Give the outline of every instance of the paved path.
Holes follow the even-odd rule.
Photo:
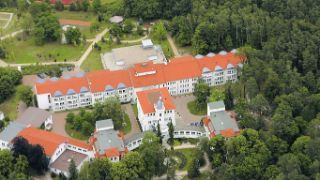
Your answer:
[[[80,67],[81,65],[86,59],[89,55],[93,49],[94,48],[94,44],[99,42],[102,38],[109,30],[108,28],[107,28],[102,31],[102,32],[97,35],[96,36],[95,38],[89,46],[87,50],[83,53],[79,60],[75,63],[75,69],[79,69],[80,71]]]
[[[135,134],[141,133],[141,131],[138,123],[136,119],[135,115],[133,111],[132,106],[131,104],[124,104],[123,103],[122,108],[128,115],[131,123],[131,131],[127,134],[125,136],[126,138],[130,137]]]
[[[171,36],[169,35],[167,35],[167,38],[170,45],[174,53],[175,57],[179,57],[180,55],[178,50]]]
[[[210,171],[211,169],[211,164],[208,157],[207,153],[204,153],[205,165],[201,167],[199,168],[201,169],[199,169],[201,173],[206,171]],[[175,175],[175,179],[183,179],[183,177],[188,175],[188,172],[186,171],[176,171]],[[188,144],[183,144],[179,146],[175,146],[174,149],[182,149],[191,148],[195,148],[198,146],[191,144],[186,143]],[[166,174],[160,177],[154,177],[151,179],[156,180],[163,180],[167,179],[167,175]]]
[[[66,123],[65,118],[69,112],[55,112],[53,115],[53,125],[52,132],[54,132],[61,135],[68,137],[71,137],[66,133],[65,129],[65,125]]]
[[[0,37],[0,40],[4,40],[8,38],[14,37],[18,34],[23,32],[25,30],[22,29],[17,31],[10,33],[12,34],[3,35],[5,36]]]
[[[13,18],[14,14],[12,13],[1,12],[1,14],[8,14],[10,16],[8,20],[7,19],[3,19],[3,20],[7,20],[7,22],[3,27],[2,29],[6,29],[9,25]]]

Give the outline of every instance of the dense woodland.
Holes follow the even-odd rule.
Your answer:
[[[234,138],[225,139],[218,136],[206,142],[202,142],[202,150],[207,152],[213,165],[214,173],[210,178],[218,179],[320,179],[320,81],[319,77],[320,59],[320,1],[307,0],[169,0],[125,0],[116,7],[112,6],[112,14],[138,18],[143,20],[166,19],[166,27],[173,36],[178,44],[182,46],[192,46],[193,54],[203,54],[239,48],[239,53],[246,55],[247,60],[241,72],[240,81],[227,87],[227,93],[229,102],[237,113],[237,118],[242,129],[241,135]],[[79,176],[85,180],[87,174],[97,176],[97,179],[111,179],[120,176],[143,178],[147,179],[164,171],[162,166],[157,159],[153,161],[137,161],[134,166],[125,161],[110,166],[109,162],[104,163],[100,160],[94,161],[91,166],[85,165]],[[149,158],[159,158],[163,161],[164,151],[157,145],[152,145],[145,142],[136,155],[130,156],[141,156],[133,159]],[[104,6],[95,8],[98,13],[104,13],[110,9]],[[138,167],[134,174],[124,174],[132,167]],[[101,170],[101,167],[106,167],[109,171]]]
[[[248,56],[239,82],[231,86],[240,127],[247,128],[239,137],[228,139],[217,137],[209,141],[204,147],[211,158],[215,172],[213,179],[268,179],[272,178],[287,179],[313,179],[320,178],[320,145],[319,132],[320,118],[320,81],[319,77],[320,57],[320,1],[302,0],[279,1],[271,0],[233,0],[229,1],[219,0],[201,0],[193,1],[191,8],[189,0],[172,1],[170,8],[165,9],[170,12],[162,11],[168,1],[152,0],[148,2],[137,0],[124,0],[124,15],[147,19],[164,18],[170,22],[166,25],[181,46],[192,46],[194,54],[203,54],[236,48],[240,48],[240,52]],[[178,6],[184,6],[177,10]]]

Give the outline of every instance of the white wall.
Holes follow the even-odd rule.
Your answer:
[[[52,102],[50,104],[49,101],[49,97],[48,99],[49,94],[48,93],[46,94],[39,94],[36,96],[37,98],[38,107],[41,109],[48,109],[52,108],[50,106]]]
[[[8,142],[6,141],[0,140],[0,150],[9,149],[8,144]]]

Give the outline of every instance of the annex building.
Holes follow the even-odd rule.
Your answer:
[[[155,64],[150,61],[145,63],[136,64],[132,67],[127,69],[114,71],[106,70],[95,71],[86,73],[82,73],[75,76],[64,76],[60,78],[52,78],[46,81],[42,80],[35,84],[34,90],[35,90],[39,108],[44,109],[49,109],[55,111],[59,111],[89,106],[97,102],[102,101],[111,96],[117,96],[122,103],[137,101],[137,93],[143,91],[153,89],[166,88],[171,96],[175,96],[192,93],[195,85],[199,78],[204,79],[206,83],[210,86],[222,85],[228,81],[236,81],[238,77],[238,73],[237,68],[243,66],[244,57],[236,54],[236,49],[228,53],[222,50],[219,54],[210,53],[206,56],[198,55],[194,57],[190,56],[178,57],[170,60],[170,62],[165,64]]]

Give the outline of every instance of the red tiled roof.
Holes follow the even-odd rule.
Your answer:
[[[137,96],[140,104],[144,113],[148,113],[155,112],[154,105],[159,99],[161,97],[164,104],[166,110],[171,110],[175,109],[175,105],[174,104],[171,96],[166,88],[162,88],[158,89],[155,89],[138,92],[137,91]]]
[[[206,56],[200,59],[196,59],[198,62],[201,69],[201,70],[206,67],[207,68],[212,71],[215,71],[215,67],[219,65],[222,69],[226,69],[228,64],[231,64],[236,68],[238,64],[242,62],[242,57],[233,53],[227,53],[226,55],[222,55],[218,54],[212,57],[210,57]]]
[[[169,64],[153,64],[149,62],[144,65],[140,64],[137,64],[132,68],[125,70],[120,70],[114,71],[104,70],[89,72],[83,78],[60,79],[56,81],[47,81],[43,83],[36,83],[36,90],[37,94],[51,93],[52,96],[57,90],[61,91],[63,95],[66,95],[68,89],[72,89],[79,93],[81,86],[88,87],[89,91],[94,92],[103,92],[108,85],[115,89],[122,83],[125,87],[145,87],[155,85],[160,85],[172,81],[176,81],[185,79],[201,77],[203,68],[207,67],[210,71],[214,71],[216,66],[220,66],[222,69],[226,69],[229,63],[235,67],[242,62],[244,58],[233,53],[228,53],[224,56],[219,54],[212,57],[205,56],[204,58],[197,59],[192,56],[185,56],[172,59]],[[155,71],[157,73],[140,76],[136,76],[137,73]]]
[[[134,69],[137,73],[141,73],[150,71],[154,71],[155,69],[155,63],[154,65],[152,61],[150,61],[142,63],[134,64]]]
[[[64,95],[66,95],[69,89],[73,89],[76,93],[80,93],[81,86],[82,87],[86,87],[89,91],[89,85],[87,79],[84,77],[73,77],[69,79],[65,79],[61,78],[57,80],[47,80],[46,82],[42,83],[36,83],[36,90],[37,94],[40,94],[51,93],[51,95],[54,95],[56,91],[62,91],[60,92]]]
[[[108,149],[105,151],[106,157],[110,158],[111,157],[116,157],[114,156],[119,157],[120,155],[120,153],[118,149],[116,148],[111,148],[109,149]]]
[[[220,134],[224,137],[228,137],[226,138],[230,137],[233,137],[237,135],[235,131],[234,133],[234,130],[231,128],[228,129],[222,130],[221,129]]]
[[[95,71],[87,73],[87,75],[86,75],[90,83],[91,92],[95,93],[96,92],[101,92],[105,91],[106,86],[110,85],[113,89],[117,89],[118,85],[123,84],[127,87],[132,87],[132,84],[130,78],[129,72],[126,70],[111,71],[107,70],[101,70],[99,71]]]
[[[154,68],[156,72],[155,74],[151,74],[142,76],[135,76],[136,72],[135,68],[131,68],[127,70],[130,72],[130,76],[134,87],[138,88],[139,87],[143,87],[155,85],[166,83],[163,72],[162,66],[157,64],[157,65],[154,66]]]
[[[78,147],[86,149],[90,149],[90,146],[87,144],[78,140],[73,139],[71,138],[65,137],[55,133],[42,130],[35,128],[24,128],[19,134],[19,136],[21,136],[28,140],[29,144],[38,144],[42,146],[47,156],[52,156],[52,155],[58,147],[59,145],[63,143],[67,143]]]
[[[179,57],[172,60],[166,65],[162,65],[163,67],[163,72],[165,76],[165,80],[168,82],[169,81],[174,81],[181,80],[185,79],[192,78],[200,77],[202,73],[199,67],[199,65],[197,61],[191,56],[187,56],[185,57]]]

